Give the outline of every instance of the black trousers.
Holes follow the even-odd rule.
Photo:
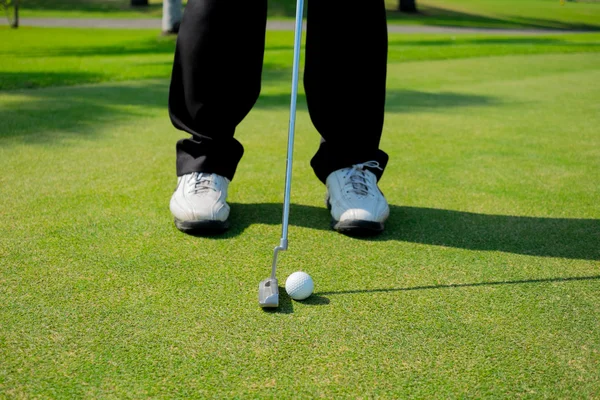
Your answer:
[[[193,172],[212,172],[232,179],[243,153],[243,147],[234,137],[236,127],[249,112],[259,96],[264,53],[267,7],[267,0],[190,0],[187,4],[178,36],[169,97],[169,114],[175,127],[192,134],[176,143],[178,176]],[[311,164],[317,176],[322,182],[335,170],[371,160],[377,161],[384,169],[389,156],[379,148],[384,119],[387,53],[388,42],[384,0],[347,0],[341,3],[328,0],[308,0],[304,85],[310,118],[321,137],[321,142]],[[379,179],[383,171],[374,170]]]

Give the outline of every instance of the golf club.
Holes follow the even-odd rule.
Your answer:
[[[302,37],[302,21],[304,5],[304,0],[297,0],[296,9],[296,15],[293,64],[291,96],[289,126],[284,197],[283,217],[282,226],[282,234],[279,245],[275,247],[270,277],[264,280],[259,283],[259,305],[264,308],[274,308],[279,306],[279,290],[276,275],[277,259],[279,251],[287,250],[288,246],[288,232],[289,216],[293,153],[296,113],[297,98],[299,74],[300,52]]]

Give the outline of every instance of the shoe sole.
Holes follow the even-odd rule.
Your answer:
[[[208,221],[182,221],[175,219],[175,226],[181,231],[187,234],[207,234],[205,235],[214,234],[218,234],[226,231],[229,227],[229,220],[223,221],[210,220]]]
[[[332,229],[340,233],[350,236],[374,236],[379,234],[383,232],[384,228],[384,223],[372,221],[356,220],[338,221],[332,220],[331,225]]]
[[[359,220],[355,220],[337,221],[332,218],[331,223],[331,228],[340,233],[350,236],[360,236],[365,237],[378,235],[384,231],[384,223],[382,222]],[[331,204],[327,198],[326,203],[327,209],[331,211]]]

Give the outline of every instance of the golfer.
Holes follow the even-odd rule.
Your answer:
[[[188,0],[178,35],[169,95],[169,113],[173,126],[192,135],[176,142],[176,160],[177,186],[169,204],[178,229],[188,233],[222,231],[227,228],[230,209],[226,201],[228,189],[244,151],[242,144],[234,137],[237,126],[253,107],[260,93],[267,17],[267,0]],[[382,232],[390,207],[377,184],[387,164],[388,155],[379,148],[384,119],[387,53],[387,28],[384,0],[349,0],[342,3],[325,0],[308,0],[304,82],[309,115],[322,140],[310,163],[317,178],[326,185],[326,199],[331,211],[333,229],[348,234],[359,235]]]

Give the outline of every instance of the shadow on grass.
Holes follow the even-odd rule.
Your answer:
[[[141,116],[154,115],[161,111],[167,119],[167,103],[168,81],[145,81],[138,84],[122,85],[118,84],[85,86],[28,91],[12,93],[18,96],[25,96],[25,100],[8,101],[0,109],[0,146],[6,143],[7,138],[22,137],[21,142],[31,144],[60,144],[62,139],[68,139],[74,136],[92,138],[96,132],[119,121]],[[16,79],[29,79],[29,77],[37,77],[36,73],[22,73]],[[52,74],[44,73],[41,78],[52,79]],[[0,74],[0,79],[6,76],[5,72]],[[95,79],[92,73],[87,79]],[[60,79],[69,79],[61,76]]]
[[[0,146],[6,143],[6,139],[21,137],[21,143],[38,144],[60,144],[61,139],[67,139],[76,135],[90,137],[108,125],[113,125],[118,121],[161,113],[167,118],[168,80],[146,81],[123,84],[118,83],[62,88],[53,87],[48,89],[17,92],[18,100],[5,102],[0,110]],[[395,113],[412,112],[470,106],[490,106],[498,103],[493,97],[447,92],[423,92],[411,90],[388,90],[387,112]],[[24,82],[31,81],[34,86],[57,80],[101,79],[101,74],[85,73],[54,73],[38,72],[0,73],[0,80],[6,80],[7,84],[14,81]],[[288,92],[281,94],[262,94],[255,107],[259,109],[289,108],[290,99]],[[302,93],[299,97],[299,108],[306,109],[305,97]],[[25,95],[25,101],[19,97]]]
[[[15,55],[22,58],[67,57],[83,57],[106,56],[124,56],[149,55],[174,54],[175,48],[175,39],[167,36],[158,36],[155,38],[136,41],[123,42],[110,45],[91,45],[87,47],[78,46],[64,47],[37,48],[25,51],[20,51],[14,54],[9,51],[0,54]],[[102,29],[90,32],[90,34],[102,34]]]
[[[498,16],[494,17],[436,7],[426,6],[420,6],[420,13],[412,14],[401,13],[393,10],[388,10],[387,17],[388,21],[394,23],[410,22],[409,23],[435,26],[450,27],[485,28],[510,29],[542,29],[569,30],[582,30],[595,31],[600,30],[600,24],[592,24],[576,22],[568,22],[556,20],[508,15]]]
[[[514,36],[508,37],[504,36],[496,37],[468,37],[464,38],[459,36],[457,37],[448,37],[431,40],[392,40],[388,43],[390,47],[398,46],[401,47],[405,46],[410,47],[445,46],[474,45],[508,45],[547,46],[551,48],[556,45],[571,47],[598,47],[598,43],[580,43],[567,40],[563,37],[540,37],[524,36],[520,37]]]
[[[515,28],[573,30],[600,30],[600,24],[591,24],[572,22],[567,22],[549,19],[531,18],[513,15],[489,16],[420,4],[419,8],[420,12],[415,14],[401,13],[394,9],[387,9],[387,20],[392,23],[406,23],[438,26],[457,27],[500,28],[508,29]],[[276,17],[293,18],[295,14],[295,0],[269,0],[269,15]],[[518,7],[514,12],[519,12]]]
[[[527,27],[541,28],[561,30],[592,31],[600,31],[600,24],[591,25],[591,24],[578,22],[567,22],[548,19],[517,16],[512,15],[505,17],[509,20]]]
[[[495,251],[534,256],[592,260],[600,260],[600,220],[590,219],[548,218],[520,216],[482,214],[459,211],[416,207],[405,207],[392,205],[390,217],[386,224],[386,230],[379,236],[361,240],[380,241],[398,241],[482,251]],[[250,225],[258,223],[276,225],[281,223],[282,205],[274,203],[260,204],[246,204],[232,203],[231,208],[231,230],[212,239],[237,237]],[[321,230],[330,230],[330,218],[328,210],[320,207],[292,204],[290,208],[290,224],[302,227]]]
[[[103,78],[102,73],[88,72],[39,72],[35,71],[27,72],[22,72],[0,71],[0,93],[6,90],[29,89],[48,87],[59,85],[75,85],[85,83],[92,83],[101,82]],[[8,110],[0,110],[1,114]],[[27,109],[27,104],[23,106]],[[33,96],[38,97],[37,93]],[[66,90],[72,90],[70,87]]]
[[[106,45],[90,44],[86,47],[77,45],[59,47],[55,46],[46,48],[40,48],[20,50],[16,53],[12,49],[0,51],[0,55],[5,55],[16,56],[20,58],[49,57],[62,57],[105,56],[121,56],[144,55],[174,54],[176,45],[176,37],[172,36],[157,36],[150,38],[145,38],[142,40],[136,40],[122,41],[118,43]],[[265,46],[265,52],[274,51],[286,51],[293,52],[293,43],[290,38],[290,43],[285,45],[279,44],[271,44],[267,43]],[[97,34],[101,35],[104,29],[98,28],[89,30],[90,35]],[[235,53],[239,47],[231,46],[230,50]],[[271,67],[268,62],[263,66],[266,71]],[[241,42],[236,46],[243,46],[243,42]],[[302,45],[302,52],[306,47]]]
[[[304,300],[300,301],[295,301],[291,299],[289,295],[286,294],[285,287],[279,286],[279,307],[275,308],[266,308],[262,309],[267,313],[278,314],[290,314],[294,312],[294,304],[298,303],[309,306],[321,306],[330,304],[330,300],[326,297],[322,295],[325,293],[316,293],[312,295],[308,298]]]
[[[91,45],[87,47],[62,47],[40,48],[20,51],[16,54],[12,50],[0,51],[0,55],[7,55],[22,58],[69,57],[93,57],[161,55],[170,55],[175,53],[175,42],[173,38],[158,36],[153,38],[136,41],[123,42],[110,45]],[[401,51],[400,47],[425,47],[475,45],[514,45],[543,46],[553,50],[557,46],[584,48],[589,47],[598,47],[599,43],[587,43],[575,42],[559,36],[549,37],[515,36],[485,37],[463,37],[459,36],[439,38],[432,40],[417,39],[408,41],[409,36],[404,36],[402,40],[389,40],[389,46],[392,51]],[[291,75],[291,68],[278,66],[270,63],[266,60],[263,70],[263,80],[275,80],[283,75],[288,80]],[[289,45],[273,44],[267,44],[265,48],[265,54],[268,60],[269,52],[290,51],[290,56],[294,46],[290,41]],[[170,58],[168,64],[173,63]],[[237,48],[232,48],[233,52]]]
[[[499,103],[499,101],[490,96],[475,95],[450,92],[427,92],[412,90],[396,90],[388,89],[386,96],[386,112],[391,113],[414,112],[426,110],[445,109],[450,108],[472,106],[491,106]],[[290,94],[286,93],[274,95],[261,95],[255,107],[260,109],[263,108],[285,108],[289,107],[290,99]],[[306,109],[306,95],[302,93],[298,95],[298,109]]]
[[[600,26],[596,24],[560,21],[551,19],[534,18],[515,15],[488,16],[423,5],[419,5],[420,13],[410,14],[401,13],[391,9],[387,11],[387,19],[392,23],[398,23],[407,22],[413,24],[420,24],[438,26],[461,27],[498,28],[537,28],[567,30],[599,30]],[[130,0],[28,0],[21,3],[22,10],[43,11],[78,11],[95,13],[99,12],[104,13],[129,11],[133,15],[161,16],[162,4],[152,4],[142,7],[130,7]],[[295,0],[268,0],[268,13],[270,17],[295,18]],[[343,13],[337,18],[343,21]],[[518,7],[514,12],[519,12]],[[339,7],[345,7],[342,3]]]
[[[287,294],[284,287],[279,286],[279,306],[276,308],[263,308],[263,312],[270,314],[290,314],[294,312],[293,301]]]
[[[534,279],[507,281],[496,281],[473,283],[438,285],[416,286],[412,287],[396,288],[365,289],[323,292],[319,292],[316,294],[321,296],[326,295],[354,294],[371,293],[381,293],[394,292],[443,289],[451,289],[475,287],[496,286],[526,284],[560,283],[564,283],[580,281],[589,281],[600,280],[600,275],[596,275],[594,276],[570,277],[563,277],[540,279]]]

